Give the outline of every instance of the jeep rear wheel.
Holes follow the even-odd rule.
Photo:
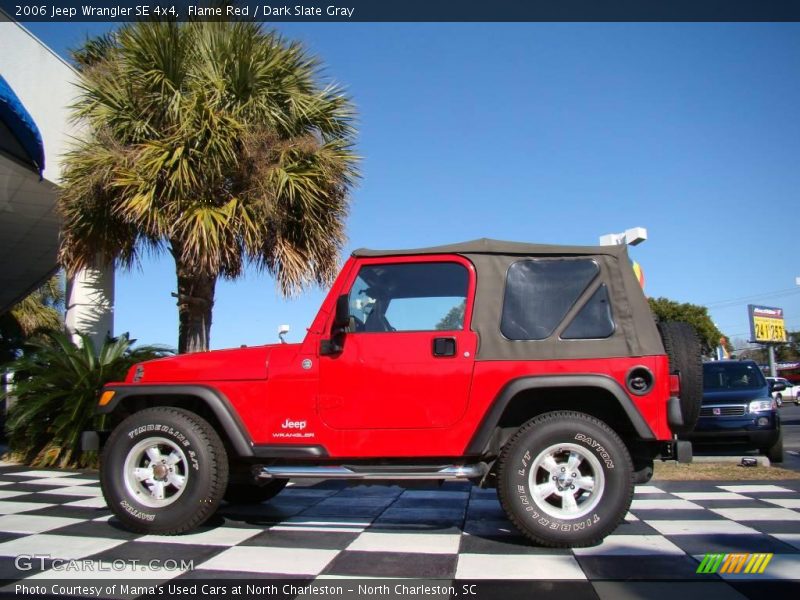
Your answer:
[[[657,322],[657,324],[669,361],[670,373],[678,372],[680,376],[680,407],[683,421],[682,425],[670,423],[671,430],[677,434],[684,434],[693,431],[699,417],[703,394],[702,351],[700,341],[693,327],[687,323],[675,321]]]
[[[141,533],[176,534],[191,530],[204,522],[213,514],[220,502],[228,480],[228,463],[224,447],[218,435],[207,422],[195,414],[181,409],[166,407],[144,409],[127,418],[113,431],[106,444],[101,460],[100,477],[102,491],[109,508],[126,528]]]
[[[630,506],[634,490],[632,461],[625,444],[604,422],[583,413],[565,411],[542,414],[523,425],[504,448],[499,459],[498,478],[498,493],[501,504],[509,518],[526,537],[541,545],[555,547],[575,547],[595,544],[611,533],[624,518]]]

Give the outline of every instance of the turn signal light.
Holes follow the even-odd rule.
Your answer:
[[[115,394],[115,391],[104,391],[101,396],[98,405],[101,406],[105,406],[111,401]]]

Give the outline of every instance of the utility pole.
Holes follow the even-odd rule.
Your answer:
[[[767,344],[768,352],[769,369],[771,377],[777,377],[777,371],[775,351],[775,344],[769,343],[771,344]]]

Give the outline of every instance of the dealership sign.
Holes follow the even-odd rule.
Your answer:
[[[749,318],[751,331],[751,341],[763,343],[787,342],[784,320],[783,308],[768,307],[752,305],[748,305]]]

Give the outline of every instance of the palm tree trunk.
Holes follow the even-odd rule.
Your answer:
[[[176,258],[176,267],[178,290],[177,294],[179,317],[179,330],[178,353],[205,351],[209,349],[212,314],[217,277],[196,272],[181,263]]]

